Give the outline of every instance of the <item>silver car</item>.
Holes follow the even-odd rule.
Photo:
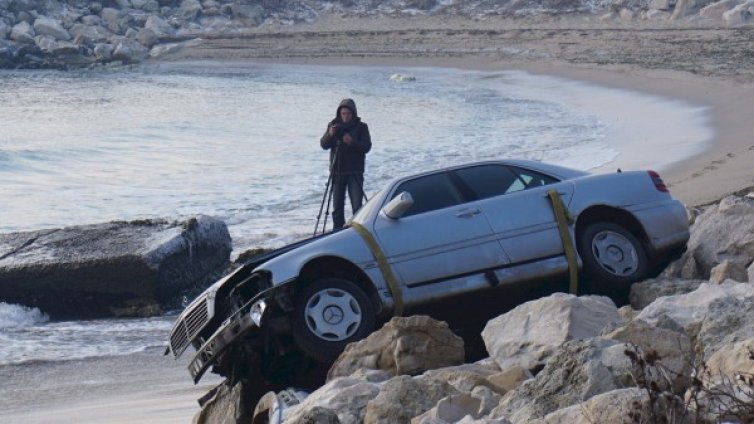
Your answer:
[[[684,250],[690,234],[685,207],[671,196],[661,178],[654,171],[635,171],[598,175],[533,161],[507,160],[466,164],[393,180],[363,206],[343,230],[319,236],[259,256],[211,286],[188,306],[175,323],[170,336],[169,350],[177,357],[191,344],[197,351],[188,369],[196,382],[211,365],[220,375],[232,375],[241,363],[257,363],[265,371],[273,358],[295,351],[324,362],[334,359],[348,343],[368,336],[382,319],[471,293],[493,294],[519,284],[528,284],[569,275],[569,267],[578,269],[589,290],[612,294],[627,290],[631,283],[644,278]],[[556,218],[556,203],[565,207],[560,219]]]

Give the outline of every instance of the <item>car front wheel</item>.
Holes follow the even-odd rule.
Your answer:
[[[323,362],[334,361],[348,343],[362,339],[374,331],[376,320],[374,306],[364,291],[357,285],[347,280],[336,278],[322,278],[305,287],[297,296],[293,319],[293,333],[295,341],[303,351],[314,358]]]
[[[597,222],[589,225],[579,240],[579,249],[583,260],[585,273],[592,279],[595,287],[601,287],[608,290],[627,290],[632,283],[643,279],[647,276],[649,268],[647,255],[644,247],[638,239],[630,232],[618,224],[606,222]]]

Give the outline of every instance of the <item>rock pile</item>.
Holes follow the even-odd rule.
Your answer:
[[[265,23],[285,25],[312,21],[323,15],[334,15],[344,18],[382,15],[397,16],[431,15],[466,16],[476,19],[489,15],[520,16],[548,14],[599,13],[604,19],[637,20],[698,20],[739,25],[749,22],[754,11],[754,0],[599,0],[574,0],[560,1],[538,0],[497,0],[481,2],[448,2],[432,0],[392,0],[377,2],[369,0],[353,0],[334,2],[310,0],[104,0],[91,2],[82,0],[0,0],[0,68],[71,68],[113,63],[131,63],[162,56],[180,49],[183,44],[201,37],[230,37]]]
[[[619,309],[607,297],[556,294],[523,304],[487,323],[482,335],[490,357],[469,365],[457,363],[464,349],[445,325],[428,317],[395,318],[368,338],[349,346],[332,367],[326,384],[307,396],[297,393],[295,402],[283,403],[282,394],[268,393],[255,412],[257,419],[268,416],[273,424],[282,416],[286,424],[321,423],[351,423],[472,424],[662,422],[672,415],[677,422],[717,422],[724,417],[732,422],[748,422],[754,409],[754,388],[751,381],[754,370],[754,218],[754,196],[731,196],[701,211],[691,229],[692,235],[688,252],[661,276],[632,286],[631,304]],[[205,410],[196,423],[241,422]],[[252,410],[257,400],[236,395],[225,402]],[[743,402],[735,404],[728,396],[735,394]]]
[[[79,0],[0,0],[0,68],[27,67],[45,67],[64,68],[86,66],[96,63],[129,63],[142,61],[151,56],[157,56],[175,47],[171,45],[154,47],[161,43],[173,43],[205,33],[228,33],[239,27],[256,26],[261,22],[265,13],[262,4],[255,1],[199,0],[105,0],[92,2]]]

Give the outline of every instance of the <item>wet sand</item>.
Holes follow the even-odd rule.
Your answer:
[[[197,399],[222,380],[213,375],[207,375],[198,385],[194,385],[186,368],[186,358],[177,361],[171,356],[162,356],[162,349],[151,349],[145,352],[121,356],[95,358],[70,361],[42,362],[0,367],[0,423],[82,423],[189,423],[199,410]]]

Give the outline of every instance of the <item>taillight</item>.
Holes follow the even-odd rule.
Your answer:
[[[662,179],[657,172],[649,170],[648,173],[656,189],[661,192],[669,193],[669,191],[666,185]]]

